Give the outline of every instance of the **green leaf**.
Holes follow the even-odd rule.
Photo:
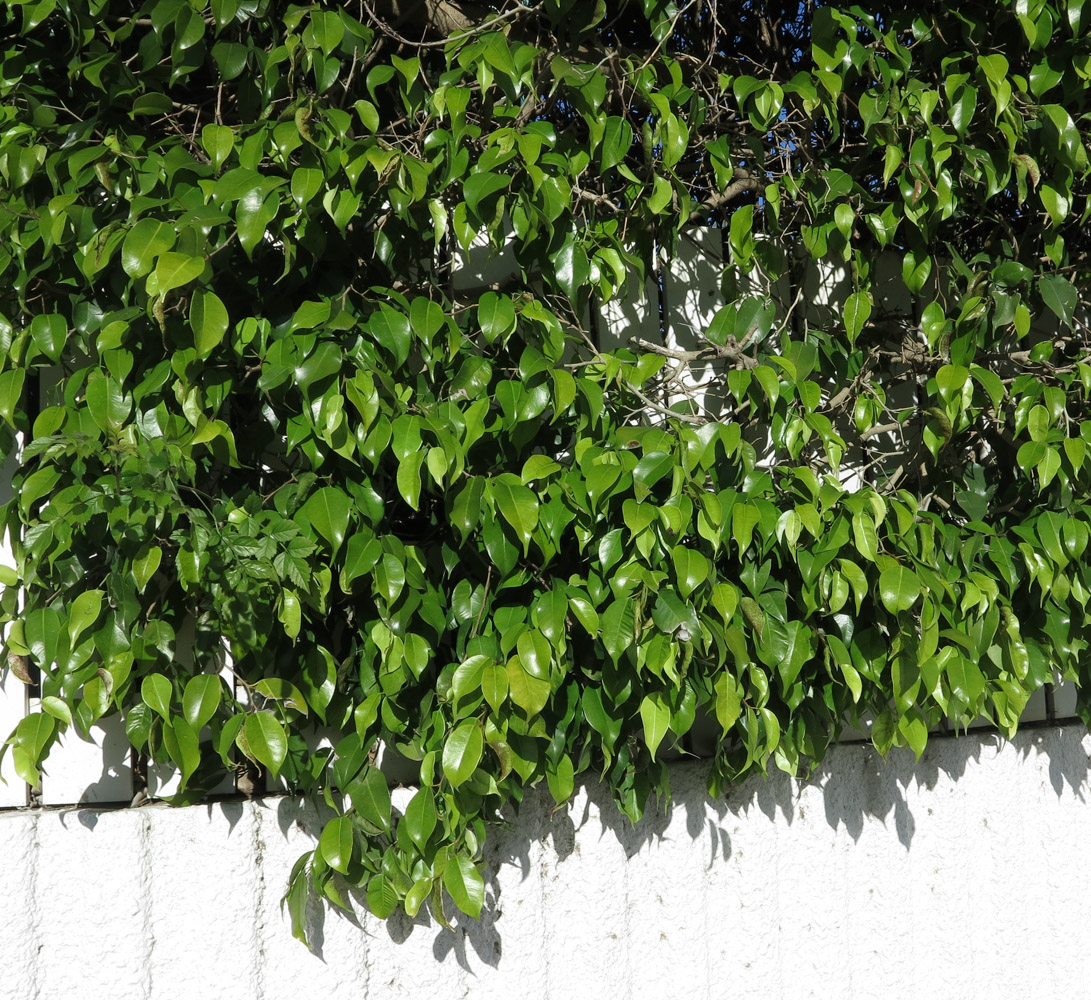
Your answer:
[[[292,174],[290,190],[294,201],[301,208],[310,203],[320,191],[325,180],[325,176],[321,170],[307,167],[297,167]]]
[[[258,712],[247,715],[243,730],[249,749],[256,761],[268,768],[274,777],[278,774],[287,754],[287,737],[279,721],[272,715],[266,712]]]
[[[881,572],[879,583],[881,599],[888,610],[894,613],[907,610],[914,605],[921,592],[920,582],[915,574],[908,568],[896,563]]]
[[[481,690],[486,702],[495,712],[499,712],[501,706],[508,696],[508,680],[506,668],[490,661],[483,669],[481,681]]]
[[[378,919],[385,920],[396,911],[399,900],[397,890],[391,881],[383,874],[377,874],[368,881],[366,893],[368,907]]]
[[[151,280],[149,278],[148,293],[162,297],[175,288],[181,287],[197,279],[205,269],[205,259],[171,251],[163,253],[159,256]]]
[[[254,248],[264,239],[268,225],[276,215],[279,204],[279,197],[275,194],[266,195],[265,189],[261,186],[255,186],[247,189],[237,201],[235,209],[236,228],[239,243],[248,257],[252,255]]]
[[[373,826],[387,835],[391,835],[391,799],[389,789],[385,775],[376,767],[368,765],[364,769],[362,775],[350,785],[348,792],[355,811]]]
[[[137,278],[149,273],[156,264],[156,259],[174,246],[177,239],[174,224],[150,218],[144,218],[136,222],[126,235],[122,245],[122,265],[125,272],[130,278]]]
[[[153,673],[144,677],[141,686],[141,698],[147,705],[161,716],[165,722],[170,722],[170,706],[173,690],[170,680],[160,673]]]
[[[563,467],[553,459],[545,455],[532,455],[527,459],[522,468],[520,476],[524,484],[540,479],[547,478],[556,472],[561,471]]]
[[[234,147],[235,139],[234,131],[230,127],[209,123],[202,128],[201,135],[201,144],[210,158],[213,168],[218,171],[231,153]]]
[[[462,855],[457,855],[450,859],[444,869],[442,878],[444,887],[457,907],[463,912],[475,919],[479,919],[484,900],[484,884],[480,874],[470,859]]]
[[[643,457],[632,470],[634,495],[638,503],[646,500],[650,495],[654,486],[664,478],[672,473],[675,467],[675,462],[672,456],[664,452],[651,452]]]
[[[633,146],[634,133],[632,127],[625,119],[610,115],[606,120],[600,153],[601,159],[601,169],[605,172],[623,161]]]
[[[928,726],[922,715],[917,711],[911,711],[899,720],[898,729],[905,738],[907,743],[914,752],[918,761],[920,760],[926,747],[928,736]]]
[[[846,299],[843,311],[843,318],[845,327],[850,343],[855,343],[871,315],[872,305],[868,292],[858,291],[849,295]]]
[[[476,720],[468,720],[463,722],[452,731],[445,742],[442,755],[442,766],[444,774],[453,786],[457,787],[466,782],[476,769],[481,759],[483,748],[483,738],[480,726]]]
[[[635,613],[633,602],[625,597],[613,602],[601,616],[602,636],[603,643],[610,657],[616,662],[622,654],[634,642]]]
[[[542,633],[536,630],[520,633],[517,642],[518,655],[523,668],[530,676],[538,678],[548,678],[551,659],[551,648],[550,644]]]
[[[1043,301],[1065,327],[1071,328],[1073,324],[1075,309],[1078,302],[1078,294],[1076,289],[1070,281],[1060,275],[1049,275],[1040,277],[1038,282]]]
[[[75,647],[81,634],[97,620],[100,613],[104,592],[100,590],[89,590],[81,593],[73,601],[69,610],[68,630],[71,646]]]
[[[8,742],[24,750],[32,762],[38,763],[56,728],[56,723],[50,715],[39,713],[32,713],[21,720],[14,730]]]
[[[172,761],[178,766],[180,773],[180,789],[184,789],[190,777],[200,764],[201,756],[197,733],[183,717],[174,716],[162,729],[163,743]]]
[[[644,738],[653,761],[658,748],[669,729],[671,715],[669,707],[662,692],[655,692],[642,698],[640,708],[640,714],[643,726]]]
[[[282,678],[276,677],[263,678],[253,685],[253,690],[264,697],[280,702],[304,716],[308,715],[309,710],[305,697],[296,685]]]
[[[425,459],[425,452],[417,451],[406,456],[399,464],[396,478],[399,491],[406,502],[413,509],[418,511],[420,504],[421,480],[421,468]]]
[[[374,314],[368,322],[368,328],[378,344],[394,358],[395,367],[400,368],[407,360],[411,342],[411,329],[408,317],[400,313],[384,307]]]
[[[382,543],[372,534],[358,531],[349,536],[341,577],[342,590],[349,591],[354,580],[369,573],[383,556]]]
[[[688,598],[691,593],[706,580],[709,574],[709,564],[705,556],[698,552],[682,546],[676,546],[672,551],[672,559],[675,569],[678,588],[683,598]]]
[[[732,536],[738,546],[740,555],[748,549],[751,543],[754,529],[760,521],[760,513],[754,505],[744,503],[735,505],[732,509]]]
[[[348,529],[351,510],[351,503],[347,495],[341,490],[335,487],[323,487],[314,493],[302,507],[300,513],[330,545],[335,555],[343,543]]]
[[[984,388],[990,399],[994,410],[999,414],[1001,405],[1006,395],[1004,385],[999,376],[989,370],[973,364],[970,368],[970,376]]]
[[[521,660],[517,657],[511,657],[506,664],[508,687],[510,700],[524,711],[529,719],[540,713],[548,702],[551,691],[549,680],[532,676],[523,667]]]
[[[601,692],[598,688],[591,687],[583,689],[582,704],[589,724],[602,736],[604,749],[608,752],[612,750],[620,735],[622,726],[622,720],[617,713],[612,713],[607,709],[608,701],[604,703]]]
[[[30,325],[31,336],[39,350],[54,362],[58,361],[68,336],[68,326],[61,314],[40,314],[34,317]]]
[[[483,335],[489,343],[504,338],[515,329],[516,321],[515,307],[511,297],[488,291],[483,294],[478,304],[478,321]]]
[[[222,699],[222,682],[218,676],[203,674],[190,678],[185,687],[182,700],[184,717],[195,732],[199,733],[202,727],[211,720]]]
[[[194,344],[199,357],[207,357],[221,342],[229,324],[228,313],[223,303],[215,293],[197,291],[192,294],[190,306],[190,321],[194,335]]]
[[[699,635],[699,623],[695,611],[672,589],[664,588],[657,595],[652,617],[657,627],[666,634],[676,634],[679,641],[689,641]]]
[[[860,555],[872,562],[876,561],[878,554],[878,540],[875,523],[870,513],[863,510],[853,515],[852,525],[854,544]]]
[[[132,565],[132,573],[138,589],[142,594],[159,568],[162,558],[162,548],[157,545],[145,545],[134,559]]]
[[[54,718],[65,723],[70,727],[73,723],[73,717],[72,712],[67,703],[60,698],[55,696],[44,696],[41,700],[41,706],[42,710]]]
[[[580,291],[590,278],[590,264],[585,247],[571,234],[562,247],[552,258],[558,284],[571,301],[576,301]]]
[[[471,174],[464,182],[463,191],[468,209],[481,221],[487,223],[492,220],[494,200],[494,196],[507,188],[511,180],[510,176],[484,171]]]
[[[722,734],[726,736],[735,724],[740,716],[744,693],[735,677],[725,670],[717,676],[714,686],[715,701],[714,706],[716,717],[721,727]]]
[[[15,414],[22,401],[22,396],[26,373],[23,368],[7,370],[0,375],[0,415],[11,426],[15,427]]]
[[[352,859],[355,837],[352,823],[349,817],[342,816],[331,819],[324,828],[319,841],[319,851],[323,859],[331,868],[343,874],[347,872]]]
[[[433,793],[426,787],[420,787],[406,808],[403,820],[410,838],[423,854],[426,850],[428,842],[437,826],[438,820]]]
[[[95,424],[105,433],[116,433],[122,428],[131,411],[131,402],[114,379],[103,375],[97,371],[93,371],[88,380],[86,392],[87,407]]]
[[[524,555],[527,553],[531,537],[538,523],[539,511],[537,498],[531,490],[516,481],[511,481],[514,477],[497,477],[489,482],[488,487],[489,493],[505,521],[512,527],[523,546]]]

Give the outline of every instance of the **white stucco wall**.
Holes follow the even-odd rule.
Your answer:
[[[313,818],[292,799],[98,811],[90,808],[0,812],[0,996],[6,1000],[168,1000],[339,998],[656,998],[1037,998],[1087,995],[1091,876],[1085,861],[1091,841],[1091,739],[1082,727],[1071,725],[1025,731],[1011,744],[989,734],[934,739],[920,765],[900,752],[884,763],[864,745],[836,747],[814,780],[800,784],[782,776],[746,782],[720,803],[706,798],[701,764],[673,768],[674,805],[630,828],[594,786],[556,815],[542,798],[528,803],[510,831],[494,834],[489,850],[488,911],[480,924],[460,919],[454,932],[403,919],[382,925],[360,909],[358,923],[313,905],[311,919],[316,955],[293,940],[278,905],[290,864],[312,844]]]

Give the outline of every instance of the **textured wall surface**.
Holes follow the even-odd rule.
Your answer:
[[[1091,739],[1079,725],[1026,730],[1011,744],[989,734],[934,739],[921,763],[900,752],[884,763],[866,746],[838,746],[813,780],[802,784],[780,776],[741,785],[723,802],[707,799],[701,765],[675,766],[673,806],[631,827],[593,786],[556,814],[539,798],[490,843],[487,911],[480,924],[460,919],[452,932],[406,919],[380,924],[359,905],[355,920],[312,906],[313,955],[292,939],[278,906],[290,864],[312,844],[317,819],[288,798],[173,809],[159,805],[111,811],[88,808],[0,812],[0,998],[98,1000],[384,998],[757,998],[1074,997],[1087,995],[1091,822]]]

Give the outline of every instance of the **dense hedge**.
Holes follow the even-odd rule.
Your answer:
[[[298,935],[310,885],[339,905],[360,885],[377,915],[454,905],[476,916],[484,896],[477,864],[489,819],[543,778],[560,804],[587,774],[601,775],[631,818],[668,785],[661,757],[705,715],[723,735],[710,768],[712,789],[770,765],[805,774],[847,721],[869,716],[876,746],[923,749],[931,726],[986,715],[1010,733],[1030,693],[1058,676],[1082,680],[1091,572],[1083,558],[1088,540],[1088,130],[1091,23],[1082,0],[1026,0],[937,11],[763,3],[553,0],[491,9],[442,4],[290,4],[268,0],[8,0],[0,6],[0,437],[8,453],[21,435],[16,497],[3,509],[19,565],[2,571],[9,668],[40,687],[41,707],[7,741],[20,774],[33,784],[58,734],[120,711],[134,747],[180,772],[184,802],[248,761],[333,810],[318,847],[293,871],[288,901]],[[600,352],[587,307],[641,287],[656,258],[693,224],[723,224],[733,263],[721,273],[727,304],[691,351],[633,345]],[[511,242],[520,271],[509,282],[455,292],[450,261],[480,233]],[[843,299],[819,321],[804,296],[777,303],[764,291],[780,280],[797,289],[814,261],[845,270]],[[419,765],[419,788],[400,817],[373,756],[380,741]],[[895,254],[919,310],[884,316],[873,279],[880,253]],[[867,488],[847,490],[843,457],[869,455],[886,441]],[[712,365],[715,385],[687,399],[685,369]]]

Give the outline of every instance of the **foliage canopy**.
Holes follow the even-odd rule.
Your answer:
[[[290,4],[273,0],[6,0],[0,7],[0,438],[18,463],[16,496],[2,511],[19,566],[2,570],[9,669],[40,685],[41,705],[7,740],[21,774],[32,784],[58,734],[120,712],[134,747],[180,772],[183,801],[246,761],[329,806],[333,819],[293,873],[288,903],[298,935],[310,886],[344,906],[346,885],[363,887],[377,915],[454,905],[476,916],[484,899],[477,861],[489,819],[543,778],[560,804],[586,773],[601,774],[631,818],[667,783],[662,756],[706,717],[717,727],[711,789],[770,765],[805,774],[848,720],[872,719],[875,745],[923,750],[930,727],[986,715],[1010,733],[1030,693],[1059,676],[1084,680],[1091,573],[1083,557],[1089,539],[1088,150],[1091,13],[1082,0],[1025,0],[939,11],[703,0],[553,0],[481,10],[452,4]],[[636,292],[696,223],[722,225],[731,254],[720,287],[728,302],[692,349],[637,342],[607,351],[591,316],[601,304]],[[515,254],[512,278],[475,289],[455,282],[451,262],[483,234]],[[374,758],[380,741],[419,766],[419,789],[399,816]],[[898,316],[884,309],[876,262],[893,256],[916,307]],[[831,306],[775,291],[803,288],[816,267],[840,278]],[[699,394],[684,379],[693,367],[713,374]]]

